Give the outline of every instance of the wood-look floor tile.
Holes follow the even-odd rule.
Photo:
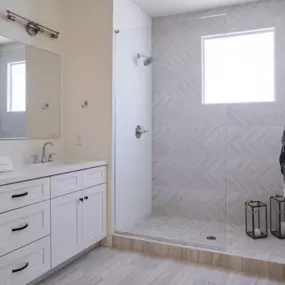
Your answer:
[[[118,251],[114,249],[104,248],[98,248],[85,255],[58,272],[36,285],[147,285],[151,284],[156,285],[280,285],[285,283],[279,283],[226,271],[202,266],[174,260],[151,257],[132,252]]]

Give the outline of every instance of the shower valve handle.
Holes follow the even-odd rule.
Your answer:
[[[141,138],[142,134],[148,133],[148,131],[144,129],[139,125],[136,127],[135,134],[135,135],[137,139]]]

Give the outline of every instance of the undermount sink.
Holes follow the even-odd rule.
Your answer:
[[[55,166],[61,166],[73,164],[76,164],[76,162],[62,161],[54,161],[52,162],[40,163],[28,165],[27,167],[33,166],[40,167]]]

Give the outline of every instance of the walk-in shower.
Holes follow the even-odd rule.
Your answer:
[[[271,236],[258,242],[250,240],[245,233],[245,202],[256,200],[268,204],[270,196],[282,193],[283,183],[279,164],[280,142],[285,120],[284,79],[285,1],[272,0],[245,4],[152,19],[152,24],[122,30],[116,36],[115,76],[116,118],[115,162],[116,176],[115,231],[175,243],[216,249],[236,254],[278,260],[280,252],[285,251],[285,245]],[[139,139],[135,136],[137,125],[148,132],[141,135]],[[136,64],[140,59],[144,64]]]

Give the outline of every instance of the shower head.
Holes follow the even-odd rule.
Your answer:
[[[137,57],[139,59],[143,57],[145,59],[143,63],[144,63],[144,66],[148,66],[151,65],[154,60],[153,57],[148,57],[144,55],[138,54]]]
[[[151,65],[154,60],[152,57],[146,57],[146,58],[144,62],[144,66],[148,66]]]

